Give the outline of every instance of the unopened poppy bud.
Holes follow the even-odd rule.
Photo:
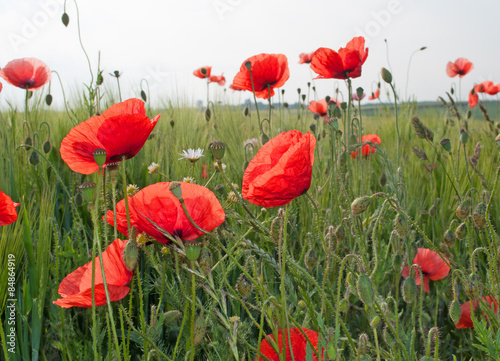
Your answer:
[[[426,130],[424,125],[420,120],[418,117],[413,117],[411,121],[412,124],[414,128],[416,134],[418,138],[425,139],[426,139]]]
[[[245,67],[249,70],[251,70],[251,65],[252,65],[250,61],[246,61],[244,65],[245,65]]]
[[[48,154],[51,150],[52,147],[51,144],[50,140],[46,140],[42,146],[42,149],[45,154]]]
[[[458,323],[461,315],[461,306],[458,301],[454,299],[450,304],[449,307],[449,315],[453,322],[456,324]]]
[[[239,278],[236,287],[236,289],[243,299],[246,299],[251,293],[253,289],[253,285],[246,275],[242,273]]]
[[[170,120],[170,125],[173,129],[175,125],[175,121],[174,120]]]
[[[394,229],[402,240],[403,239],[407,236],[411,226],[409,222],[406,218],[405,216],[400,213],[398,213],[395,218],[393,224]]]
[[[262,145],[266,144],[270,139],[265,133],[262,133],[261,136],[261,141]]]
[[[201,243],[195,240],[193,241],[184,241],[184,245],[186,254],[186,256],[189,260],[193,262],[197,260],[199,258],[201,251]]]
[[[382,172],[379,177],[379,184],[382,188],[386,186],[387,182],[387,176],[385,172]]]
[[[358,295],[361,300],[366,306],[370,307],[374,304],[375,295],[370,277],[365,274],[361,274],[358,278],[356,285],[356,288],[358,292]]]
[[[381,74],[382,78],[385,82],[389,84],[392,83],[392,75],[390,71],[383,67],[381,70]]]
[[[212,255],[210,251],[207,247],[203,247],[201,251],[200,256],[198,260],[200,267],[204,273],[204,274],[208,274],[211,270],[212,264]]]
[[[340,312],[344,313],[348,311],[349,305],[348,299],[344,298],[340,301],[339,306]]]
[[[210,144],[210,148],[215,159],[219,161],[220,160],[224,157],[226,145],[223,142],[219,141],[215,141]]]
[[[67,27],[69,23],[69,15],[65,12],[64,12],[61,19],[64,26]]]
[[[182,316],[182,312],[181,312],[178,310],[173,310],[165,312],[163,314],[164,325],[170,325]]]
[[[443,237],[444,239],[444,241],[448,247],[453,247],[455,243],[456,239],[455,233],[450,229],[449,229],[447,230],[446,230]]]
[[[84,201],[82,193],[78,192],[79,193],[76,193],[73,199],[74,203],[76,207],[79,207],[83,205]]]
[[[297,91],[300,96],[301,93],[301,89],[299,88],[297,88]]]
[[[104,71],[100,71],[97,75],[96,85],[99,86],[103,84],[103,77],[102,72]]]
[[[299,308],[304,309],[308,306],[307,305],[305,301],[301,300],[298,303]]]
[[[371,204],[373,199],[369,196],[363,196],[357,198],[352,202],[351,206],[351,210],[353,215],[357,215],[361,214],[366,211]]]
[[[312,269],[316,264],[318,259],[318,256],[314,249],[310,249],[306,254],[304,258],[304,262],[306,266],[308,269]]]
[[[132,236],[128,241],[125,247],[123,255],[124,264],[129,271],[133,271],[135,268],[137,264],[139,255],[139,249],[135,240]]]
[[[250,111],[248,106],[246,106],[243,110],[243,114],[246,118],[247,117],[250,115]]]
[[[309,126],[310,129],[314,134],[316,130],[316,125],[315,123],[311,123]],[[316,120],[319,119],[319,115],[320,114],[316,113],[315,112],[314,117]]]
[[[25,147],[26,150],[30,150],[32,145],[33,145],[33,141],[31,137],[29,136],[27,137],[26,137],[23,143],[24,143]]]
[[[403,298],[406,303],[412,303],[415,301],[417,293],[417,286],[415,280],[411,275],[410,277],[406,278],[404,282],[403,281],[402,290]]]
[[[205,119],[207,122],[210,121],[211,117],[211,111],[209,107],[207,107],[207,109],[205,111]]]
[[[169,189],[177,199],[181,199],[182,197],[182,193],[181,186],[180,182],[174,181],[175,182],[171,182],[169,186]]]
[[[364,89],[362,87],[358,87],[356,90],[356,94],[359,100],[360,99],[361,99],[364,93]]]
[[[325,98],[326,103],[329,104],[331,97],[327,95]]]
[[[105,150],[101,148],[98,148],[93,151],[94,160],[99,167],[102,167],[106,161],[106,154],[107,154],[106,150]]]
[[[37,152],[34,151],[30,154],[29,159],[29,163],[34,166],[36,166],[38,165],[40,161],[39,156]]]
[[[50,106],[53,100],[53,98],[51,94],[47,94],[45,98],[45,103],[46,101],[47,106]]]
[[[459,134],[460,142],[464,145],[468,142],[469,136],[469,134],[462,128],[460,131],[460,136]]]
[[[143,101],[146,102],[147,102],[147,96],[144,90],[141,90],[140,95]]]
[[[342,224],[338,226],[337,226],[334,231],[334,234],[338,241],[339,242],[343,241],[345,238],[345,229],[343,225]]]
[[[95,191],[96,183],[89,181],[82,183],[78,188],[82,195],[83,195],[83,199],[87,202],[93,203],[95,198]]]
[[[481,202],[476,207],[472,215],[473,220],[475,224],[478,228],[483,228],[486,224],[486,214],[487,206],[485,203]]]
[[[358,349],[360,354],[364,354],[366,353],[366,349],[369,343],[369,339],[367,334],[366,333],[362,333],[359,337],[358,345]]]
[[[482,293],[482,288],[479,277],[475,274],[473,273],[471,274],[470,274],[467,280],[464,285],[464,290],[468,297],[472,300],[476,300],[480,298]]]
[[[289,106],[288,102],[284,102],[283,105],[284,108],[288,108]]]
[[[400,271],[402,263],[402,259],[400,255],[398,254],[394,254],[392,258],[392,265],[395,271],[398,272]]]
[[[468,201],[466,200],[464,200],[458,205],[455,212],[458,218],[463,221],[468,217],[470,210],[470,206]]]
[[[302,99],[304,102],[306,98],[306,94],[302,94]]]
[[[373,328],[377,327],[380,323],[381,320],[379,316],[375,316],[370,323],[370,326]]]
[[[452,147],[451,148],[451,143],[450,139],[446,138],[445,138],[440,141],[440,145],[441,145],[443,149],[449,153],[451,153]]]
[[[356,287],[356,281],[355,276],[351,273],[353,272],[349,272],[346,277],[346,282],[351,288],[355,289]]]
[[[467,233],[467,227],[466,222],[464,222],[460,224],[455,231],[456,238],[460,240],[462,240],[466,237]]]

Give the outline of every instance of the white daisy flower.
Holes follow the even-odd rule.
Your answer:
[[[216,163],[215,161],[214,166],[217,171],[220,171],[219,166],[217,162]],[[227,166],[223,163],[221,163],[222,166],[222,170],[225,171],[226,167]]]
[[[184,177],[183,180],[183,182],[188,183],[195,183],[195,179],[192,177]]]
[[[153,174],[158,173],[160,166],[160,165],[154,162],[152,162],[151,165],[148,166],[148,172],[149,174]]]
[[[182,156],[179,160],[183,159],[187,159],[188,160],[192,163],[194,163],[199,159],[204,156],[203,154],[204,150],[200,148],[196,149],[197,150],[189,148],[187,151],[185,150],[181,153],[178,154]]]

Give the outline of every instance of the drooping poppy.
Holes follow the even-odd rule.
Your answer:
[[[465,76],[467,74],[474,68],[473,63],[468,60],[465,58],[459,58],[454,62],[448,62],[446,70],[447,75],[450,77],[454,77],[458,75],[461,78]]]
[[[314,162],[314,150],[316,143],[315,137],[309,132],[304,134],[297,130],[293,130],[277,135],[262,146],[248,165],[243,176],[242,196],[251,203],[265,207],[275,207],[287,204],[297,197],[303,194],[309,189],[312,175],[312,166]]]
[[[274,96],[274,89],[283,86],[288,79],[290,74],[289,73],[288,62],[286,56],[282,54],[265,54],[264,53],[248,58],[241,66],[239,71],[233,80],[233,86],[243,90],[252,91],[252,78],[255,91],[255,96],[259,98],[268,99],[270,95],[271,97]],[[251,67],[251,75],[245,64],[250,61]]]
[[[127,269],[123,260],[123,253],[127,242],[116,238],[102,254],[102,258],[110,301],[117,301],[123,299],[128,293],[130,289],[127,286],[132,278],[133,272]],[[77,269],[64,278],[59,287],[58,292],[62,298],[52,302],[62,308],[79,307],[92,307],[92,262],[90,262]],[[95,302],[96,306],[100,306],[107,303],[99,258],[100,257],[96,257],[95,262],[95,280],[94,278]]]
[[[444,279],[449,274],[450,268],[440,256],[438,253],[430,249],[418,248],[417,253],[413,260],[413,264],[419,265],[422,271],[424,284],[423,286],[423,290],[428,293],[430,292],[429,285],[429,279],[434,281]],[[415,266],[414,273],[414,277],[417,285],[421,285],[420,273]],[[406,278],[410,276],[409,268],[407,265],[403,271],[402,276]]]
[[[0,70],[0,76],[6,80],[10,84],[23,89],[32,91],[40,88],[48,82],[50,81],[51,76],[51,72],[47,65],[39,59],[33,58],[24,58],[20,59],[16,59],[9,62],[4,68]]]
[[[472,109],[473,108],[476,106],[479,100],[477,92],[473,89],[469,92],[468,103],[470,108]]]
[[[470,300],[461,305],[461,313],[459,321],[455,325],[457,329],[470,328],[474,327],[471,317],[471,311]],[[498,314],[498,303],[492,296],[486,296],[481,298],[485,303],[487,302],[494,312]],[[474,300],[472,304],[474,309],[478,306],[479,300]]]
[[[368,135],[363,135],[361,139],[361,142],[370,142],[377,145],[381,143],[381,138],[376,134],[366,134]],[[365,144],[362,148],[362,156],[366,157],[367,156],[375,152],[376,148],[374,147],[370,144]],[[351,158],[357,158],[359,151],[360,150],[356,150],[356,151],[351,152]]]
[[[138,99],[130,99],[113,105],[101,115],[94,116],[73,128],[62,141],[60,150],[62,158],[73,171],[83,174],[91,174],[99,169],[94,159],[93,151],[103,148],[106,152],[106,159],[104,165],[121,161],[123,156],[127,159],[134,157],[142,148],[160,117],[160,114],[152,119],[147,118],[143,100]]]
[[[224,86],[226,82],[225,78],[223,74],[222,74],[219,76],[211,75],[209,78],[209,82],[212,83],[214,82],[221,86]]]
[[[312,57],[314,53],[315,52],[310,52],[312,53],[301,53],[299,56],[299,64],[307,64],[311,63]]]
[[[356,78],[361,75],[362,67],[368,55],[368,48],[364,49],[365,39],[362,37],[355,37],[347,44],[345,48],[340,48],[338,52],[328,48],[319,48],[314,52],[311,63],[311,69],[319,75],[316,79],[325,79],[332,78],[339,79]]]
[[[205,78],[209,78],[211,74],[211,71],[212,67],[210,66],[205,66],[195,70],[193,73],[195,76],[203,79]],[[205,74],[203,74],[202,69],[205,69]]]
[[[278,330],[278,340],[276,341],[273,334],[268,335],[265,339],[262,340],[260,347],[260,355],[268,358],[256,357],[256,361],[266,360],[268,359],[272,361],[280,361],[280,354],[283,348],[283,344],[285,344],[286,356],[286,361],[299,360],[306,360],[306,353],[308,341],[307,337],[311,343],[310,348],[318,351],[318,342],[319,336],[316,331],[303,328],[302,329],[307,338],[302,334],[299,328],[289,328],[290,337],[290,341],[289,343],[288,330]],[[276,342],[279,348],[280,353],[277,353],[269,341],[268,338],[269,338]],[[316,353],[312,351],[313,360],[317,361]],[[322,354],[323,349],[318,353]],[[283,339],[283,334],[285,335],[284,340]],[[323,355],[321,359],[323,360]]]
[[[374,100],[379,98],[380,94],[380,88],[376,88],[378,89],[370,95],[368,98],[368,100]]]
[[[12,199],[6,194],[0,191],[0,226],[9,225],[16,221],[18,216],[15,209],[19,204],[12,201]]]
[[[129,199],[129,207],[131,214],[131,223],[136,226],[138,232],[146,233],[164,245],[170,241],[157,226],[166,231],[171,235],[182,240],[193,240],[204,234],[193,226],[185,214],[181,204],[169,189],[170,182],[162,182],[145,187]],[[180,182],[182,194],[182,198],[190,216],[199,227],[206,231],[210,231],[224,222],[225,218],[224,210],[215,196],[209,189],[203,186],[191,183]]]

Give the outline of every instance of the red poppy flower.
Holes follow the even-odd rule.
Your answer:
[[[116,204],[116,212],[117,230],[123,234],[128,238],[128,226],[126,212],[125,204],[125,200],[123,199]],[[113,210],[108,210],[106,214],[106,220],[110,225],[114,226],[114,215]],[[132,215],[132,209],[129,205],[129,213],[130,218],[131,226],[134,226],[134,218]],[[129,204],[130,206],[130,201],[131,197],[129,197]]]
[[[327,110],[328,112],[328,105],[325,99],[322,99],[318,101],[310,101],[310,106],[309,104],[308,110],[315,114],[318,114],[325,119],[329,118],[328,117]]]
[[[345,48],[340,48],[338,52],[327,48],[320,48],[315,51],[311,63],[311,69],[320,75],[315,79],[323,79],[332,78],[339,79],[356,78],[361,75],[362,66],[366,60],[368,53],[368,48],[364,49],[365,39],[362,37],[355,37],[347,44]]]
[[[233,85],[235,84],[231,84],[229,87],[231,90],[236,91],[241,91],[246,89],[238,88],[240,87]]]
[[[91,174],[99,169],[94,159],[93,151],[100,148],[107,151],[105,165],[121,161],[124,155],[127,159],[134,157],[141,149],[156,125],[160,115],[150,120],[146,115],[143,101],[138,99],[130,99],[123,102],[113,105],[101,115],[95,116],[74,127],[62,141],[60,150],[62,158],[73,171],[84,174]]]
[[[461,313],[459,321],[455,324],[456,328],[460,329],[465,328],[473,328],[474,326],[471,317],[471,312],[470,301],[468,301],[461,305]],[[483,301],[488,303],[495,313],[498,313],[498,303],[492,296],[487,296],[482,298]],[[473,300],[473,306],[474,310],[477,307],[479,300]]]
[[[472,63],[465,58],[458,58],[454,63],[450,62],[448,62],[446,70],[448,76],[450,77],[454,77],[458,75],[461,78],[465,76],[468,73],[474,68],[473,63]]]
[[[469,105],[469,108],[474,108],[477,104],[479,100],[477,92],[473,89],[469,92],[469,97],[468,101]]]
[[[312,175],[312,166],[314,162],[314,150],[316,142],[315,137],[309,132],[303,134],[297,130],[284,132],[274,137],[261,147],[246,169],[243,177],[242,196],[251,203],[265,207],[275,207],[287,204],[297,197],[303,194],[309,189]]]
[[[306,338],[297,327],[289,329],[290,337],[290,343],[288,337],[288,330],[278,330],[278,339],[277,343],[273,334],[269,335],[261,341],[260,350],[261,356],[267,357],[267,359],[263,358],[256,358],[256,361],[266,360],[268,359],[272,361],[279,361],[280,359],[279,355],[272,346],[268,339],[269,338],[275,341],[279,347],[280,353],[283,347],[283,343],[285,344],[286,354],[286,361],[292,361],[292,351],[293,353],[293,358],[297,361],[302,360],[306,360],[306,353],[308,341],[307,338],[308,338],[312,345],[311,349],[318,350],[318,340],[319,336],[317,332],[303,328],[302,329],[307,336]],[[314,351],[313,352],[313,360],[317,361],[318,359]],[[283,342],[283,332],[285,335],[285,339]],[[290,349],[290,345],[291,343],[291,351]]]
[[[102,257],[109,296],[111,301],[117,301],[122,299],[128,294],[129,290],[128,284],[132,278],[133,272],[128,270],[125,265],[123,259],[123,252],[127,242],[116,238],[102,254]],[[64,308],[77,307],[92,307],[92,261],[76,270],[64,278],[59,287],[58,292],[62,298],[52,302]],[[95,262],[95,280],[94,278],[95,302],[96,306],[107,304],[99,257],[96,257]]]
[[[203,79],[205,78],[209,78],[211,74],[211,71],[212,67],[210,66],[205,66],[195,70],[193,73],[195,76]],[[202,69],[205,69],[205,74],[202,73]]]
[[[256,97],[265,99],[274,96],[274,88],[279,88],[285,84],[289,77],[289,72],[287,59],[285,55],[281,54],[265,54],[263,53],[249,58],[242,64],[239,71],[233,80],[233,86],[243,90],[252,91],[252,82],[249,71],[244,64],[250,61],[251,65],[251,70]],[[268,85],[270,88],[270,93],[269,95]]]
[[[0,226],[8,225],[11,224],[17,220],[17,214],[15,209],[19,204],[12,201],[10,197],[4,193],[0,191]]]
[[[217,85],[224,86],[226,82],[225,78],[222,73],[220,76],[211,76],[209,77],[209,81],[210,83],[215,82],[219,84]]]
[[[307,64],[311,63],[312,57],[314,53],[315,52],[310,52],[312,53],[301,53],[299,56],[299,64]]]
[[[372,95],[368,97],[368,100],[374,100],[379,98],[380,94],[380,88],[379,88],[373,93],[372,94]]]
[[[496,85],[491,81],[485,81],[481,83],[474,86],[474,89],[476,93],[486,93],[490,95],[494,95],[498,93],[499,89],[498,85]]]
[[[450,268],[440,256],[438,253],[430,249],[418,248],[417,253],[413,260],[413,264],[419,265],[422,271],[424,284],[423,286],[423,290],[428,293],[430,292],[429,285],[429,280],[440,280],[444,278],[449,274]],[[414,277],[417,285],[421,284],[420,274],[417,267],[415,269]],[[407,265],[403,270],[402,277],[409,277],[409,268]]]
[[[381,143],[381,141],[380,137],[376,134],[369,134],[362,136],[361,141],[364,142],[370,142],[377,145]],[[375,152],[376,148],[369,144],[365,144],[362,148],[362,155],[365,157]],[[356,151],[351,152],[351,158],[357,158],[359,151],[360,150],[356,150]],[[359,143],[359,139],[358,137],[358,141]]]
[[[169,240],[154,224],[172,235],[183,240],[193,240],[204,234],[196,229],[187,218],[179,201],[169,189],[170,182],[162,182],[145,187],[128,200],[132,224],[136,226],[138,232],[143,232],[151,236],[161,243],[167,244]],[[225,219],[224,210],[213,193],[205,187],[190,183],[180,182],[184,201],[189,214],[196,224],[205,231],[210,231],[220,225]],[[110,218],[108,213],[108,223]]]
[[[0,76],[6,80],[10,84],[23,89],[32,90],[37,90],[50,81],[51,76],[51,72],[47,65],[40,60],[35,58],[23,58],[10,61],[0,72]]]

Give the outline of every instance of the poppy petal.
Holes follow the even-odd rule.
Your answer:
[[[17,220],[17,213],[15,209],[19,204],[12,201],[12,199],[6,194],[0,191],[0,226],[8,225],[11,224]]]

